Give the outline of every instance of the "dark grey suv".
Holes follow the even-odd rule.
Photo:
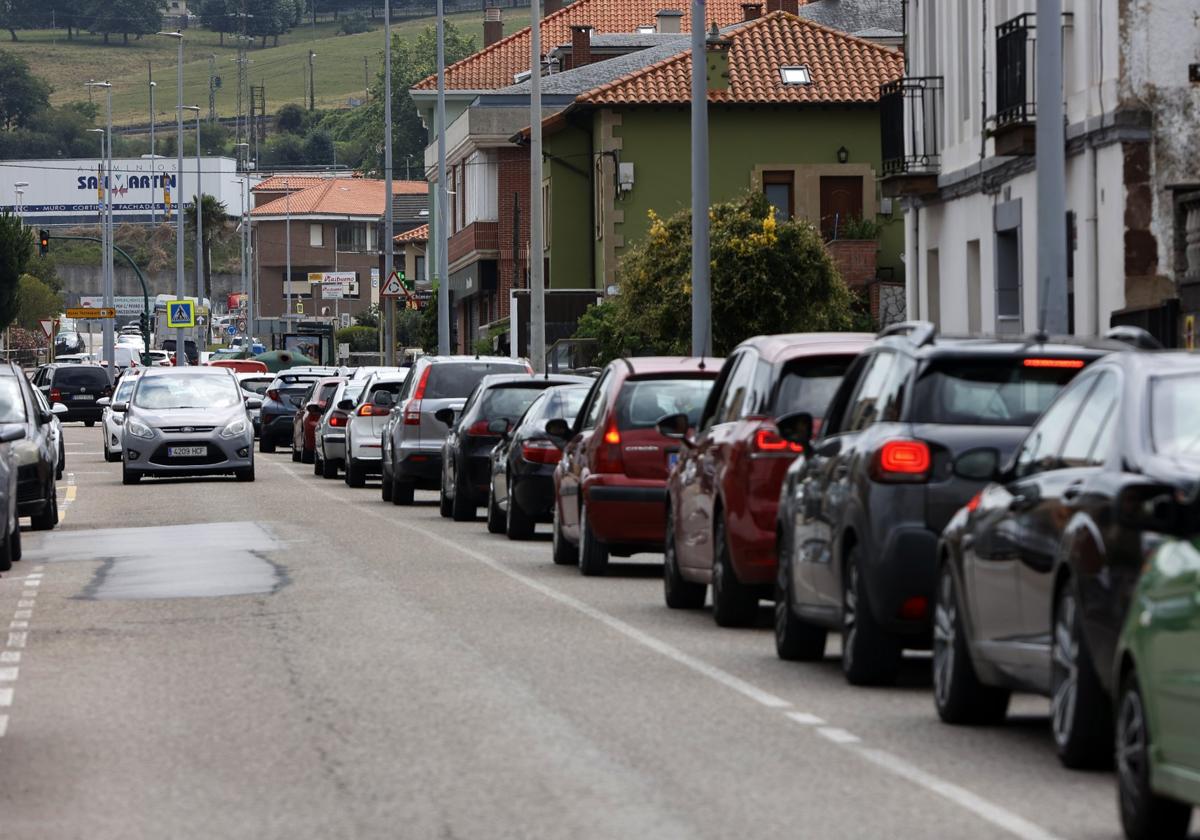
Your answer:
[[[1129,345],[1116,341],[1067,341],[938,337],[932,324],[913,322],[891,326],[852,365],[832,402],[819,436],[810,441],[812,419],[802,414],[779,419],[780,433],[806,448],[789,469],[781,491],[778,520],[779,569],[776,590],[776,647],[781,659],[821,659],[828,630],[842,631],[844,674],[852,684],[886,684],[895,680],[904,648],[928,648],[931,640],[931,607],[937,582],[937,538],[950,519],[985,483],[952,474],[954,457],[974,447],[994,447],[1007,457],[1062,388],[1090,362]]]

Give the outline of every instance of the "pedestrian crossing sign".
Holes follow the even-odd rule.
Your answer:
[[[193,301],[183,300],[173,300],[167,302],[168,328],[193,328],[195,324],[195,306]]]

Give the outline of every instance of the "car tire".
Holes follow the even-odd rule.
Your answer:
[[[238,482],[255,482],[255,470],[253,466],[235,471],[235,477]]]
[[[414,503],[415,491],[415,485],[410,482],[406,482],[399,479],[393,479],[391,501],[394,506],[410,506]]]
[[[607,547],[597,538],[591,529],[585,501],[581,506],[580,513],[580,541],[578,553],[578,563],[581,574],[585,576],[601,576],[607,573],[609,562],[609,555]]]
[[[364,487],[366,482],[365,469],[357,459],[350,458],[348,461],[346,475],[346,481],[349,486],[353,488],[360,488]]]
[[[314,476],[322,476],[322,462],[316,457],[316,453],[314,452],[310,462],[313,464],[313,470]]]
[[[1073,769],[1099,769],[1110,766],[1113,758],[1110,740],[1113,724],[1110,700],[1099,680],[1083,635],[1078,606],[1071,584],[1066,582],[1057,596],[1053,621],[1051,667],[1051,726],[1059,759],[1064,766]]]
[[[3,544],[0,548],[0,572],[10,571],[16,558],[14,555],[13,535],[10,534],[8,538],[3,541]],[[15,529],[19,534],[19,522]]]
[[[291,450],[291,460],[294,462],[301,462],[301,452],[293,446]]]
[[[552,554],[553,562],[557,565],[569,566],[576,565],[578,561],[578,547],[568,542],[562,533],[560,524],[558,500],[554,505],[552,531]]]
[[[516,500],[511,491],[512,484],[509,480],[510,491],[504,530],[508,539],[516,541],[523,541],[532,539],[535,533],[536,525],[534,518],[525,512]]]
[[[1190,805],[1156,794],[1150,785],[1151,749],[1148,718],[1135,674],[1131,672],[1122,680],[1117,707],[1115,756],[1117,767],[1120,814],[1126,837],[1130,840],[1183,840],[1187,836],[1192,810]]]
[[[707,594],[707,585],[684,579],[679,571],[673,516],[668,508],[665,526],[663,573],[664,589],[664,600],[669,609],[703,609]]]
[[[106,462],[113,463],[120,462],[122,458],[120,452],[113,452],[106,449],[104,455]]]
[[[495,498],[494,485],[489,487],[486,522],[488,532],[492,534],[501,534],[506,532],[506,519],[505,512],[499,508]]]
[[[126,464],[122,470],[122,483],[125,485],[135,485],[139,483],[142,477],[139,472],[129,469]]]
[[[36,531],[45,531],[52,530],[58,523],[58,512],[57,495],[55,485],[51,482],[49,492],[41,511],[31,517],[32,529]]]
[[[731,562],[726,529],[723,515],[719,515],[714,529],[712,582],[713,598],[713,618],[717,625],[723,627],[744,627],[753,623],[757,613],[759,600],[757,592],[739,581]]]
[[[270,435],[263,434],[260,438],[260,444],[259,448],[261,453],[266,454],[271,454],[275,452],[276,448],[274,441],[270,439]]]
[[[439,492],[439,513],[441,517],[447,519],[451,518],[452,512],[452,501],[445,491],[444,480],[444,475],[443,475]]]
[[[95,420],[88,420],[84,421],[86,428],[91,428],[95,426]]]
[[[876,621],[868,600],[865,582],[861,573],[861,548],[854,546],[846,558],[843,595],[842,645],[842,669],[848,683],[861,686],[881,686],[894,684],[899,674],[902,658],[902,647],[896,638],[887,633]]]
[[[945,723],[963,725],[971,724],[984,725],[1001,723],[1005,719],[1011,695],[1009,690],[983,684],[978,678],[971,659],[951,569],[948,563],[943,563],[939,576],[934,608],[933,647],[933,683],[935,706],[941,720]]]
[[[381,498],[384,503],[392,501],[394,485],[390,477],[385,474],[382,478],[381,483]]]
[[[16,562],[21,560],[23,555],[21,528],[18,521],[14,528],[13,532],[10,537],[10,548],[12,560]]]
[[[300,453],[300,459],[302,463],[311,464],[315,462],[315,453],[312,451],[302,449]]]
[[[777,544],[782,547],[779,553],[775,592],[774,615],[774,633],[776,653],[779,658],[788,661],[823,661],[826,648],[828,632],[825,627],[819,627],[804,621],[797,616],[792,599],[792,578],[793,562],[789,551],[782,550],[784,543],[781,537]]]
[[[321,474],[324,479],[336,479],[338,475],[338,468],[336,463],[328,459],[321,459]]]
[[[457,522],[465,522],[474,521],[477,512],[470,488],[456,475],[455,494],[451,502],[451,518]]]

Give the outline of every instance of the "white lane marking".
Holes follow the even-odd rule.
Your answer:
[[[18,651],[7,651],[0,651],[0,662],[13,664],[21,662],[21,653]]]
[[[27,629],[29,626],[29,622],[26,620],[15,620],[10,622],[9,629]]]
[[[1057,836],[1013,813],[965,789],[926,772],[893,754],[881,750],[861,748],[854,750],[870,762],[953,802],[998,827],[1024,840],[1058,840]]]
[[[36,587],[40,585],[41,581],[40,579],[34,579],[32,580],[27,580],[25,583],[26,586],[32,587]]]
[[[825,721],[821,718],[809,713],[801,712],[791,712],[786,713],[788,718],[799,724],[807,726],[817,726],[824,725]]]
[[[19,669],[18,667],[2,667],[0,670],[0,682],[11,682],[17,680]]]
[[[14,693],[14,689],[10,688],[0,689],[0,707],[8,707],[12,705]]]
[[[820,735],[837,744],[845,744],[858,743],[860,740],[857,736],[841,728],[827,726],[818,728],[817,731]]]
[[[28,575],[26,577],[27,580],[33,580],[40,579],[44,577],[44,573],[39,572],[35,572]]]
[[[32,610],[27,609],[23,610],[17,610],[14,614],[14,618],[19,619],[30,619],[32,616]]]
[[[19,600],[17,604],[18,608],[31,608],[35,606],[36,600],[32,598],[26,599]]]
[[[41,572],[45,569],[44,565],[38,565],[33,567],[33,571],[36,572]]]
[[[38,590],[27,590],[22,593],[22,598],[31,599],[35,599],[38,593]]]
[[[426,537],[462,553],[548,597],[600,621],[655,651],[757,700],[754,696],[742,690],[743,687],[772,701],[771,708],[787,708],[790,703],[720,669],[696,659],[589,605],[539,582],[457,542],[419,526],[390,517],[369,508],[355,507],[355,511]],[[846,748],[866,758],[878,767],[919,785],[953,802],[966,810],[1023,840],[1061,840],[1057,836],[1010,811],[965,789],[945,781],[883,751],[853,746],[859,739],[850,733],[833,727],[823,727],[830,732],[843,733],[854,740],[845,744]],[[343,504],[351,505],[347,499],[321,487],[313,487],[300,475],[279,462],[272,462],[296,481]],[[726,684],[718,675],[727,676],[735,685]],[[825,737],[833,741],[833,736],[819,729]],[[678,654],[678,660],[671,652]]]
[[[3,737],[7,730],[8,720],[8,715],[0,715],[0,737]]]
[[[7,646],[14,648],[23,648],[26,644],[28,634],[25,632],[9,632],[7,640]]]

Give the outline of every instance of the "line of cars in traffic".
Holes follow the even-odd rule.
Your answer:
[[[879,333],[752,337],[723,359],[619,358],[588,377],[534,375],[522,361],[504,358],[423,357],[409,370],[317,371],[291,408],[291,441],[317,474],[359,486],[379,474],[382,500],[411,505],[416,488],[438,491],[442,516],[468,522],[484,507],[488,531],[527,540],[539,521],[552,524],[552,561],[603,575],[612,556],[662,552],[664,601],[672,609],[700,609],[710,597],[716,624],[738,627],[756,622],[761,600],[774,602],[774,645],[779,658],[800,662],[824,659],[830,632],[841,636],[841,668],[851,685],[888,685],[896,680],[905,651],[931,651],[934,708],[945,722],[958,725],[1000,723],[1014,690],[1050,697],[1050,728],[1059,757],[1068,768],[1116,765],[1122,821],[1130,838],[1183,837],[1200,786],[1200,578],[1200,356],[1153,350],[1148,336],[1125,328],[1100,339],[942,337],[930,324],[908,321]]]

